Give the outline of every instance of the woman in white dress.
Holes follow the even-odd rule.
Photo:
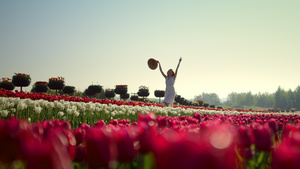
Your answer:
[[[179,66],[181,62],[182,58],[180,58],[175,72],[171,69],[168,70],[167,75],[162,71],[162,68],[160,63],[158,60],[157,62],[159,65],[160,71],[165,79],[166,79],[166,83],[165,96],[164,100],[162,101],[162,105],[165,106],[169,106],[173,107],[173,103],[175,98],[175,90],[174,85],[178,70]]]

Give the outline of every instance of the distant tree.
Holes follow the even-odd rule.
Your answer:
[[[288,102],[287,108],[290,109],[294,107],[295,103],[295,94],[290,88],[289,91],[287,93],[287,104]]]
[[[245,106],[248,105],[246,101],[246,93],[241,93],[237,95],[237,105],[241,106]]]
[[[194,97],[195,102],[197,100],[203,100],[205,102],[209,103],[211,105],[220,105],[221,103],[221,101],[219,97],[216,93],[204,93],[203,91],[203,93],[199,95]]]
[[[223,103],[226,105],[227,105],[235,107],[250,106],[254,104],[254,98],[252,94],[250,93],[252,92],[244,93],[239,93],[233,92],[231,93],[227,96],[227,101]]]
[[[83,92],[75,89],[75,93],[74,91],[73,96],[79,97],[83,97]]]
[[[228,94],[226,101],[225,100],[224,105],[234,106],[237,105],[237,93],[235,92],[231,92],[233,93]]]
[[[270,108],[274,106],[274,94],[264,93],[262,94],[260,93],[256,95],[255,96],[256,101],[255,105],[259,107],[266,108]]]
[[[300,86],[299,86],[295,89],[294,94],[295,99],[295,103],[294,106],[293,104],[294,108],[297,108],[295,109],[299,111],[300,109]]]
[[[254,104],[254,97],[251,92],[247,92],[249,93],[246,93],[245,98],[245,105],[248,106],[253,106]]]
[[[271,94],[267,93],[261,93],[253,95],[251,92],[245,93],[239,93],[233,92],[229,94],[228,93],[227,99],[224,103],[224,105],[228,105],[234,107],[252,106],[252,105],[264,108],[275,108],[288,109],[295,108],[300,111],[300,86],[299,86],[293,91],[290,89],[287,91],[284,90],[279,86],[276,92]]]
[[[275,96],[275,101],[274,108],[276,108],[287,109],[288,107],[288,101],[287,92],[286,92],[279,86],[276,92],[275,93],[274,98]]]

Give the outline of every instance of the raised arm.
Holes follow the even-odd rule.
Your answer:
[[[166,78],[167,77],[162,70],[162,69],[161,65],[159,61],[156,62],[160,65],[159,66],[160,71],[164,78]]]
[[[178,69],[182,60],[182,57],[181,59],[180,57],[179,62],[176,69],[174,76],[174,78],[175,80],[177,75]]]

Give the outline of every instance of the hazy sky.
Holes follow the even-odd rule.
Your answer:
[[[0,0],[0,77],[11,77],[16,73],[26,73],[31,75],[33,85],[36,81],[47,81],[51,77],[63,76],[67,85],[71,85],[82,91],[92,84],[98,84],[106,88],[112,88],[120,84],[127,84],[129,93],[136,93],[140,85],[148,86],[150,90],[150,97],[154,97],[154,89],[165,89],[165,81],[158,69],[150,70],[147,65],[147,60],[152,57],[160,61],[165,72],[170,68],[176,69],[179,58],[182,57],[182,61],[175,84],[176,93],[190,100],[203,92],[210,93],[217,93],[220,98],[226,98],[230,92],[275,92],[279,86],[286,90],[290,89],[294,90],[300,83],[300,9],[300,0],[254,0],[242,1],[232,0],[190,1],[158,0],[148,1],[132,0],[82,1],[77,0],[71,1],[53,0],[49,1],[29,0]],[[31,86],[23,89],[29,92]]]

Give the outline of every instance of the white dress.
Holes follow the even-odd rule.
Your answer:
[[[175,90],[174,86],[175,80],[173,76],[171,78],[167,77],[166,78],[166,84],[165,97],[163,101],[161,102],[164,102],[169,103],[171,107],[173,107],[173,103],[175,98]]]

